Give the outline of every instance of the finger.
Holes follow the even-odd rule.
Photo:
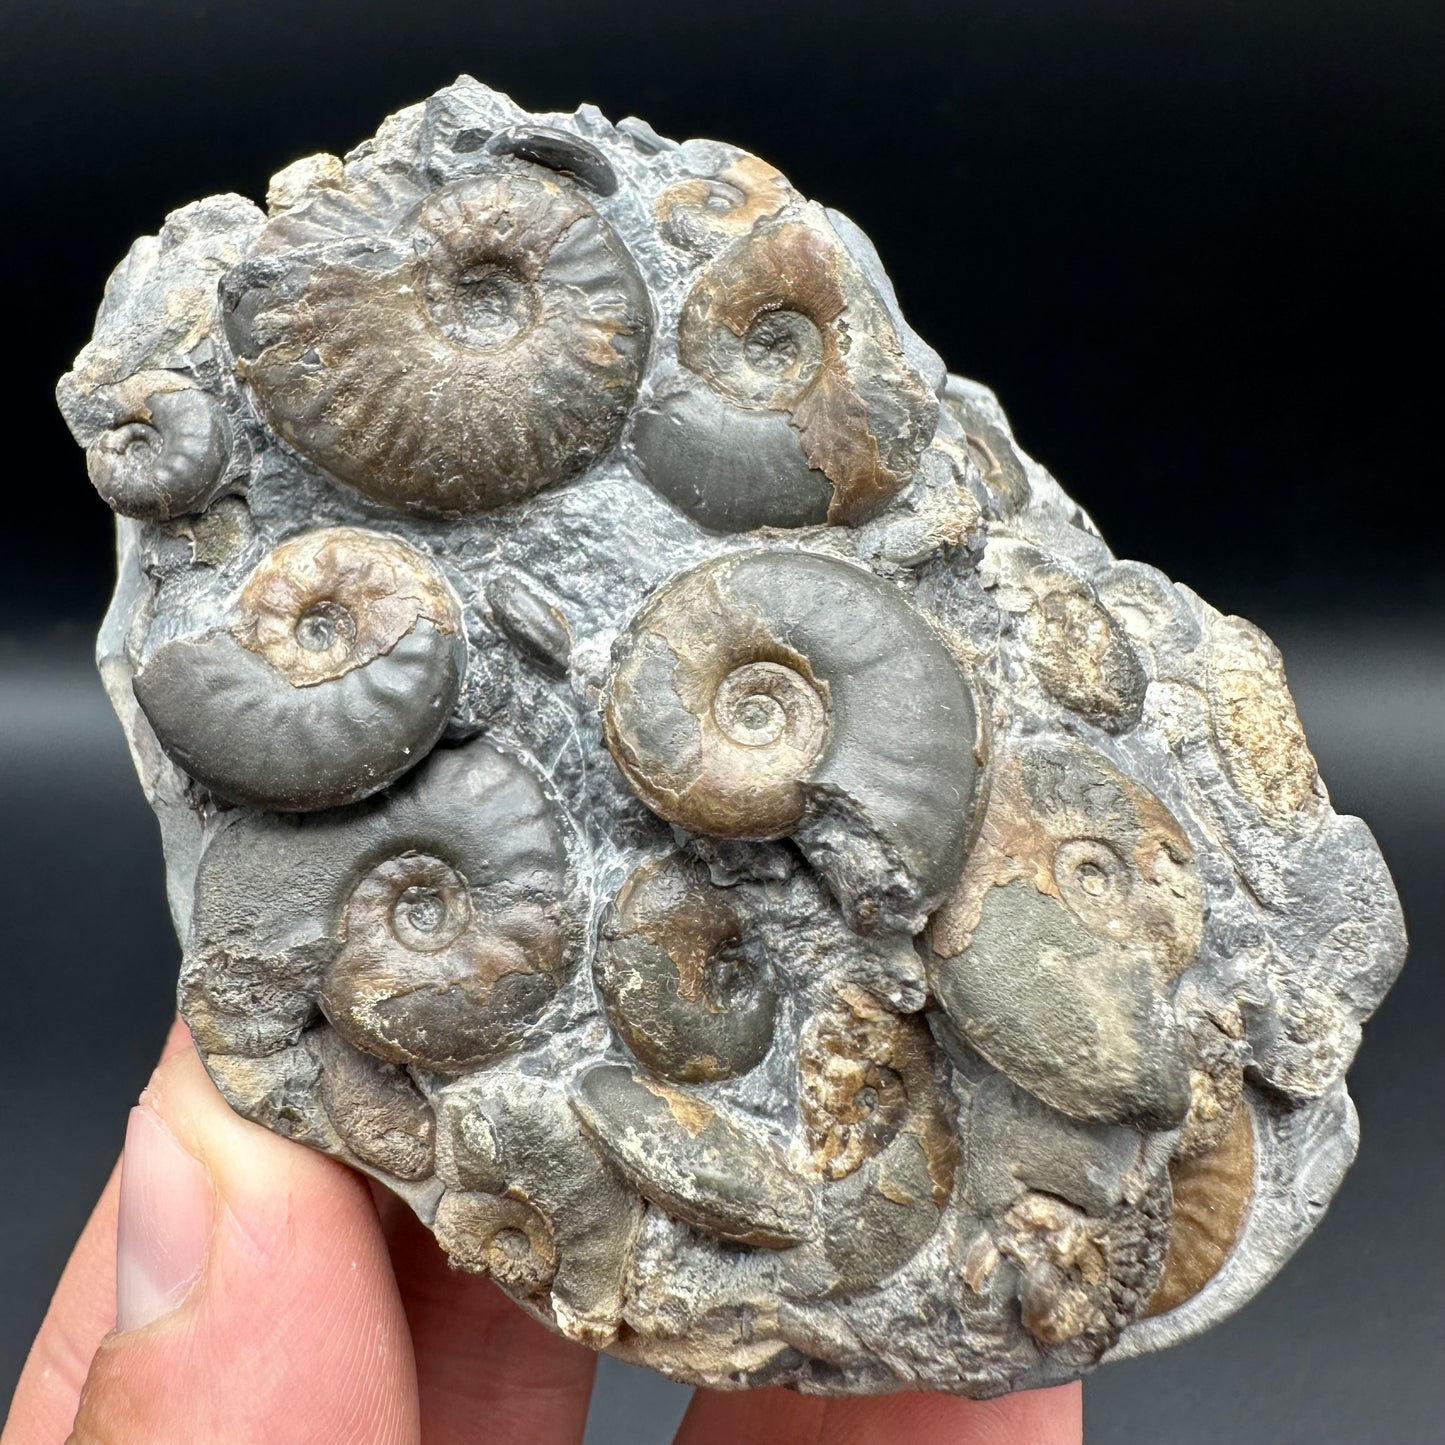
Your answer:
[[[820,1398],[803,1396],[780,1387],[734,1392],[695,1390],[675,1437],[675,1445],[772,1445],[817,1445],[828,1402]]]
[[[218,1095],[193,1052],[183,1052],[161,1065],[130,1118],[117,1213],[116,1329],[100,1346],[84,1386],[71,1445],[191,1445],[197,1441],[224,1441],[231,1445],[282,1445],[323,1440],[341,1445],[415,1445],[419,1437],[414,1374],[405,1320],[366,1185],[342,1167],[237,1117]],[[18,1437],[14,1445],[53,1445]]]
[[[676,1445],[894,1445],[901,1440],[913,1445],[1080,1445],[1082,1438],[1082,1391],[1078,1384],[1019,1393],[983,1402],[935,1394],[903,1394],[851,1399],[805,1399],[782,1389],[736,1393],[697,1391],[676,1437]]]
[[[472,1445],[484,1438],[488,1445],[577,1445],[583,1435],[595,1368],[595,1355],[587,1348],[561,1338],[530,1318],[489,1280],[450,1268],[439,1245],[403,1202],[386,1195],[381,1206],[395,1270],[414,1344],[423,1436],[427,1445]]]
[[[1,1439],[7,1445],[13,1440],[62,1442],[70,1430],[78,1406],[81,1388],[97,1348],[115,1323],[116,1222],[121,1170],[116,1164],[66,1266],[23,1369]],[[193,1046],[183,1023],[174,1021],[161,1052],[162,1061]]]

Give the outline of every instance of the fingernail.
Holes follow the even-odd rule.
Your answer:
[[[118,1217],[116,1327],[121,1331],[142,1328],[180,1305],[202,1269],[212,1227],[214,1206],[211,1184],[202,1165],[182,1147],[154,1110],[141,1105],[130,1111],[123,1158]]]

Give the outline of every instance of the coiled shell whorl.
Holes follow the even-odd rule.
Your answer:
[[[594,970],[609,1020],[635,1056],[655,1074],[675,1082],[698,1083],[745,1073],[761,1061],[772,1042],[777,993],[738,948],[745,923],[735,891],[713,885],[705,869],[678,853],[659,863],[644,865],[628,879],[603,921]]]
[[[500,161],[482,175],[461,179],[418,200],[402,191],[391,214],[377,215],[339,194],[271,222],[247,264],[227,279],[227,331],[261,410],[282,437],[325,471],[382,505],[448,515],[477,512],[520,499],[580,475],[614,444],[636,391],[650,330],[648,294],[625,248],[579,187],[549,171]]]
[[[229,800],[283,811],[336,807],[382,789],[423,758],[440,736],[459,694],[466,659],[458,603],[436,566],[418,550],[392,537],[353,528],[331,528],[294,538],[270,552],[240,590],[230,627],[162,642],[134,678],[134,693],[164,751],[192,777]]]
[[[777,214],[796,196],[785,177],[777,169],[755,156],[744,154],[712,176],[700,176],[675,183],[660,194],[653,207],[663,236],[673,244],[689,250],[712,252],[727,242],[749,232],[761,219]]]
[[[232,1053],[257,1044],[247,1036],[245,995],[263,979],[288,1030],[268,1042],[270,1050],[290,1042],[322,1013],[350,1046],[376,1059],[456,1074],[512,1048],[531,1030],[556,993],[577,949],[580,906],[557,811],[527,767],[481,740],[459,748],[440,750],[384,797],[341,809],[295,817],[252,814],[218,835],[202,860],[182,986],[186,1013],[202,1047]]]
[[[1180,824],[1159,799],[1084,744],[1029,747],[994,759],[988,805],[970,864],[952,897],[936,914],[931,926],[930,981],[942,1008],[981,1055],[1043,1101],[1076,1118],[1168,1130],[1183,1122],[1190,1103],[1191,1042],[1176,1021],[1172,1000],[1177,979],[1196,958],[1203,927],[1202,890],[1192,848]]]
[[[88,476],[104,500],[121,515],[156,521],[205,509],[222,490],[232,445],[229,420],[215,398],[175,377],[157,378],[158,388],[136,403],[121,420],[95,438],[86,450]]]
[[[909,482],[935,430],[939,401],[908,358],[886,308],[832,226],[811,211],[795,219],[763,216],[704,269],[681,307],[676,344],[686,380],[639,414],[632,440],[639,463],[650,484],[704,526],[722,532],[828,523],[855,525],[874,515]],[[700,184],[680,194],[666,214],[675,224],[687,216],[690,237],[705,223],[707,201],[717,195]],[[758,194],[721,209],[715,225],[761,212],[780,194],[749,175]]]
[[[756,840],[793,836],[832,886],[851,924],[863,930],[889,926],[915,933],[962,869],[978,776],[976,716],[970,685],[937,633],[895,588],[856,566],[817,554],[759,551],[724,557],[675,577],[650,598],[617,642],[604,707],[604,726],[611,753],[642,800],[665,819],[696,832]]]

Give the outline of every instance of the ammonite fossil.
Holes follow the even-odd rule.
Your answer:
[[[163,830],[183,960],[179,1007],[219,1089],[239,1112],[371,1174],[409,1202],[458,1267],[490,1275],[520,1306],[564,1335],[697,1384],[851,1393],[924,1388],[982,1396],[1059,1381],[1203,1330],[1257,1291],[1310,1232],[1353,1156],[1357,1127],[1342,1076],[1405,951],[1399,904],[1365,825],[1333,814],[1268,639],[1141,563],[1116,561],[1086,515],[1018,445],[992,392],[954,375],[907,325],[867,238],[752,155],[597,113],[535,116],[466,78],[394,117],[348,157],[310,156],[275,177],[265,211],[229,195],[181,209],[122,263],[59,401],[120,531],[120,581],[99,644],[103,673]]]

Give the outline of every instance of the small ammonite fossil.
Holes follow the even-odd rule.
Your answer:
[[[661,199],[666,235],[690,237],[712,224],[726,230],[750,219],[747,230],[705,267],[684,300],[677,322],[678,383],[639,413],[633,444],[642,473],[662,494],[708,529],[737,533],[761,526],[793,527],[822,522],[855,524],[874,515],[910,481],[934,431],[939,403],[927,380],[906,356],[885,304],[820,208],[797,207],[797,219],[781,219],[764,208],[784,200],[787,192],[738,167],[726,173],[748,181],[754,193],[731,202],[729,182],[684,182]]]
[[[177,515],[201,511],[220,494],[231,449],[230,425],[222,409],[213,398],[177,376],[174,388],[157,379],[157,389],[135,402],[113,426],[100,433],[86,449],[87,471],[98,492],[119,514],[150,520],[164,520]]]
[[[183,955],[179,1007],[215,1083],[239,1113],[366,1172],[410,1203],[456,1267],[486,1276],[555,1332],[693,1384],[843,1394],[931,1388],[978,1396],[1054,1383],[1205,1329],[1258,1291],[1307,1235],[1351,1160],[1357,1133],[1343,1075],[1404,950],[1390,877],[1363,823],[1334,815],[1268,639],[1142,564],[1114,559],[1086,514],[1018,444],[993,393],[953,375],[909,326],[864,233],[735,146],[665,140],[637,119],[535,114],[465,78],[396,115],[351,154],[296,160],[273,179],[264,209],[229,195],[180,210],[124,259],[59,399],[97,491],[118,515],[120,578],[100,646],[103,673],[162,828]]]
[[[646,864],[630,877],[602,922],[594,967],[598,989],[613,1028],[635,1056],[657,1076],[678,1082],[701,1083],[745,1073],[762,1062],[772,1043],[779,995],[743,949],[743,899],[740,890],[716,886],[696,860],[679,853],[659,863]]]
[[[140,664],[134,675],[134,693],[162,748],[190,775],[228,801],[281,810],[310,810],[350,802],[382,789],[423,758],[445,729],[460,692],[466,660],[459,604],[438,567],[419,550],[395,537],[356,528],[328,528],[290,538],[264,557],[240,588],[219,626],[161,642]]]

